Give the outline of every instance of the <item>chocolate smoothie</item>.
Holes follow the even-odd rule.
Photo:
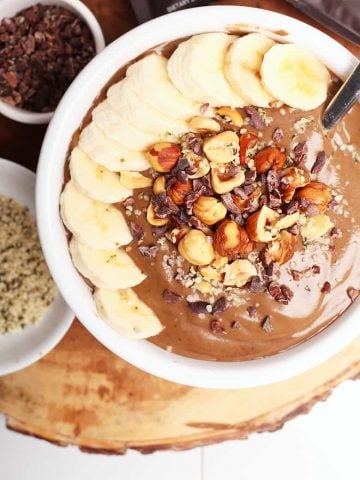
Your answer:
[[[179,256],[178,248],[164,235],[154,235],[154,230],[145,217],[153,189],[134,190],[133,200],[117,205],[129,223],[133,222],[144,230],[144,238],[139,242],[135,239],[124,249],[148,278],[133,289],[142,301],[152,309],[165,327],[161,333],[148,340],[160,347],[184,356],[220,361],[248,360],[275,354],[305,341],[335,321],[354,301],[360,288],[360,258],[359,254],[360,232],[360,191],[358,187],[360,139],[360,106],[356,104],[333,131],[323,131],[320,118],[324,106],[306,112],[283,106],[261,110],[266,125],[259,131],[248,110],[238,109],[245,120],[244,131],[257,134],[263,145],[275,145],[275,139],[288,152],[293,152],[297,145],[307,142],[302,165],[310,172],[312,181],[322,182],[331,188],[332,198],[327,213],[334,225],[330,233],[314,242],[303,242],[298,236],[295,251],[292,259],[269,273],[274,286],[286,286],[288,291],[282,301],[276,301],[269,287],[214,287],[212,293],[200,293],[192,266]],[[127,67],[122,67],[107,85],[94,106],[103,99],[108,87],[123,77]],[[340,86],[340,81],[333,76],[329,93],[330,99]],[[176,43],[156,49],[169,57]],[[190,306],[195,302],[203,302],[195,312]],[[77,144],[80,129],[74,136],[71,147]],[[150,169],[142,174],[151,177],[153,173]],[[90,111],[82,126],[89,122]],[[319,168],[313,166],[317,159]]]

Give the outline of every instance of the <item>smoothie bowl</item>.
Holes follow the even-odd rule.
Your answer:
[[[321,129],[320,112],[356,64],[356,59],[331,38],[296,20],[271,12],[241,7],[205,7],[164,16],[139,27],[117,40],[87,66],[63,98],[47,132],[38,169],[37,202],[40,236],[48,265],[65,299],[88,330],[111,351],[145,371],[176,382],[208,388],[237,388],[271,383],[299,374],[332,356],[359,334],[356,299],[360,285],[358,182],[359,139],[358,134],[360,107],[356,105],[333,132]]]

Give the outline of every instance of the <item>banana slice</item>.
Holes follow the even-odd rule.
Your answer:
[[[248,104],[268,108],[270,103],[276,99],[268,93],[261,81],[260,70],[264,55],[271,47],[275,45],[274,41],[264,35],[257,33],[251,33],[233,41],[226,55],[225,68],[225,74],[232,87],[236,93],[246,100]]]
[[[96,290],[94,294],[94,298],[97,309],[100,316],[108,325],[121,335],[129,339],[142,339],[154,336],[161,332],[163,327],[159,320],[153,311],[143,302],[140,299],[134,291],[130,289],[111,290],[102,288]]]
[[[269,92],[275,97],[291,107],[306,110],[311,110],[316,108],[322,104],[327,98],[327,93],[330,76],[326,67],[310,52],[306,49],[298,45],[292,44],[283,44],[274,46],[265,54],[261,69],[262,81]]]
[[[132,64],[127,70],[126,76],[131,79],[132,85],[137,95],[142,101],[159,110],[165,114],[173,117],[185,120],[195,115],[199,115],[200,104],[186,97],[174,86],[169,77],[167,69],[167,59],[160,55],[153,53]]]
[[[150,146],[160,141],[159,136],[155,134],[143,131],[130,123],[127,118],[112,109],[107,100],[105,100],[98,105],[92,112],[93,120],[97,127],[108,137],[112,140],[119,143],[127,148],[131,150],[145,150]]]
[[[245,103],[242,97],[234,92],[226,79],[223,71],[225,56],[228,48],[235,37],[224,33],[207,33],[194,36],[180,44],[170,58],[168,62],[168,70],[170,78],[177,88],[186,96],[196,101],[203,103],[209,103],[211,107],[221,106],[242,107]]]
[[[129,150],[117,142],[112,141],[100,131],[93,121],[82,130],[79,139],[79,146],[92,160],[111,171],[118,172],[123,170],[144,171],[150,167],[149,163],[144,152],[133,150]]]
[[[171,134],[178,135],[188,131],[188,127],[185,121],[163,113],[144,102],[136,95],[135,90],[131,87],[132,79],[126,78],[114,85],[109,89],[107,94],[108,102],[115,111],[130,123],[143,131],[163,135],[167,132],[171,132]]]
[[[98,288],[117,289],[129,288],[140,284],[146,277],[122,248],[110,250],[100,250],[94,249],[72,237],[70,244],[70,251],[73,262],[78,271]]]
[[[61,214],[64,224],[74,235],[77,239],[95,249],[107,250],[116,248],[122,245],[126,245],[131,242],[132,238],[128,225],[122,213],[115,207],[89,198],[82,194],[76,187],[73,181],[69,181],[66,186],[60,197],[60,206]]]
[[[106,203],[112,203],[121,202],[133,194],[132,189],[125,187],[120,181],[120,175],[116,173],[112,172],[92,161],[79,147],[75,147],[71,153],[70,160],[70,172],[72,181],[83,194],[95,200]]]

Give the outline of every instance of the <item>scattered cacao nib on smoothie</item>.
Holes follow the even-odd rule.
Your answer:
[[[182,355],[222,361],[251,359],[277,353],[304,341],[323,329],[339,317],[358,296],[360,284],[359,231],[360,222],[358,180],[360,107],[356,104],[334,131],[324,131],[319,120],[323,108],[341,84],[311,53],[296,44],[281,45],[260,34],[251,34],[240,37],[219,33],[199,35],[153,50],[119,71],[104,89],[78,132],[74,135],[65,172],[65,185],[60,202],[63,221],[70,233],[70,250],[75,266],[93,289],[99,316],[119,333],[131,338],[148,338],[156,345]],[[248,54],[246,61],[242,56],[245,48]]]

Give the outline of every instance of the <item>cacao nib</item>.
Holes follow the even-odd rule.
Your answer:
[[[264,270],[265,275],[269,278],[273,277],[275,270],[275,266],[274,262],[271,262]]]
[[[300,232],[300,227],[298,223],[295,223],[293,226],[288,229],[289,232],[294,235],[298,235]]]
[[[240,187],[236,187],[234,190],[235,195],[239,196],[241,199],[246,200],[248,199],[248,195],[246,194],[244,189]]]
[[[205,189],[206,188],[202,185],[200,189],[197,191],[193,191],[188,194],[185,198],[185,203],[186,211],[188,215],[192,215],[193,211],[193,206],[197,199],[202,195]]]
[[[242,214],[236,214],[238,215],[231,214],[230,216],[232,220],[234,220],[238,225],[243,226],[245,225],[245,219],[244,219]]]
[[[166,197],[166,193],[164,192],[158,195],[154,195],[152,198],[152,203],[156,206],[160,205],[165,201]]]
[[[240,322],[239,321],[235,321],[231,323],[231,328],[237,330],[241,328]]]
[[[298,143],[293,150],[295,158],[294,159],[294,163],[297,165],[303,164],[306,160],[307,159],[308,147],[306,141],[305,141]]]
[[[247,311],[248,314],[250,318],[255,318],[257,315],[257,310],[255,306],[249,306],[246,311]]]
[[[265,316],[261,323],[261,326],[264,331],[268,333],[272,332],[273,331],[273,327],[271,323],[271,320],[269,315]]]
[[[204,115],[208,109],[209,107],[209,103],[205,103],[201,105],[199,111],[200,111],[200,115]]]
[[[278,297],[282,293],[281,290],[280,285],[275,282],[271,282],[268,287],[269,294],[274,298]]]
[[[279,288],[281,288],[281,292],[283,296],[284,296],[286,300],[291,300],[293,298],[294,294],[292,290],[288,287],[285,285],[283,285]]]
[[[123,206],[125,207],[132,206],[135,202],[135,201],[134,197],[131,196],[127,198],[123,201]]]
[[[327,280],[323,285],[321,289],[321,292],[325,294],[329,294],[331,291],[331,285]]]
[[[243,190],[246,196],[248,196],[253,193],[254,189],[254,186],[251,184],[247,185],[244,185]],[[236,193],[235,190],[237,189],[234,189],[235,194]],[[238,186],[237,188],[239,188]]]
[[[283,139],[284,135],[284,133],[282,129],[281,128],[277,128],[273,131],[272,136],[272,140],[277,143]]]
[[[263,249],[260,253],[259,255],[259,259],[265,269],[267,267],[272,263],[272,261],[271,257],[269,253],[266,249]]]
[[[210,326],[212,332],[217,335],[226,333],[224,328],[222,326],[220,320],[212,320]]]
[[[226,168],[225,172],[221,174],[221,179],[224,181],[228,180],[235,177],[240,171],[240,167],[236,165],[231,165],[227,167]]]
[[[185,158],[180,158],[175,166],[171,171],[171,174],[175,176],[176,176],[179,171],[186,170],[190,165],[189,161]]]
[[[325,165],[326,161],[326,156],[325,151],[320,151],[317,155],[316,159],[311,169],[311,173],[313,174],[317,174],[322,170]]]
[[[255,169],[251,169],[253,170],[248,170],[245,174],[245,185],[249,185],[256,181],[257,174]]]
[[[149,258],[155,258],[157,254],[158,250],[158,247],[155,245],[151,246],[140,246],[138,247],[140,252],[144,257]]]
[[[228,309],[228,305],[227,301],[225,297],[221,297],[215,301],[212,306],[212,312],[213,314],[217,313],[221,313]]]
[[[273,170],[269,170],[268,174],[267,172],[266,181],[267,187],[269,192],[272,192],[277,191],[280,185],[280,181],[279,174],[277,171]]]
[[[329,209],[334,210],[339,204],[334,198],[329,202],[328,207]]]
[[[207,308],[210,304],[210,303],[203,301],[196,301],[194,302],[188,302],[188,305],[191,310],[195,313],[198,314],[208,314],[210,313],[208,309]]]
[[[18,13],[11,18],[4,18],[0,23],[0,97],[3,101],[20,108],[35,112],[50,112],[54,110],[65,91],[75,77],[96,53],[94,38],[87,24],[78,16],[69,10],[57,5],[34,4]]]
[[[158,227],[154,226],[152,228],[152,235],[157,239],[158,239],[164,236],[167,231],[168,231],[170,227],[167,223],[167,225]]]
[[[165,204],[163,204],[156,207],[155,208],[155,212],[157,217],[163,219],[167,218],[170,215],[171,211]]]
[[[181,296],[174,292],[168,289],[165,289],[163,292],[162,296],[165,302],[169,304],[175,304],[180,300]]]
[[[333,227],[330,232],[330,236],[333,238],[340,238],[341,236],[341,232],[338,228],[334,227]]]
[[[316,205],[312,204],[309,204],[306,208],[306,213],[310,216],[315,216],[319,214],[319,209]]]
[[[268,197],[268,206],[272,209],[276,209],[282,206],[282,201],[281,196],[279,192],[273,191],[275,192],[270,193]]]
[[[250,282],[249,289],[252,293],[260,293],[264,291],[264,287],[261,282],[261,280],[259,276],[254,276]]]
[[[188,176],[185,170],[178,170],[176,173],[176,177],[179,182],[184,184],[187,183],[188,179]]]
[[[350,299],[352,302],[356,300],[356,299],[359,295],[359,290],[352,287],[349,287],[347,290],[347,294]]]
[[[261,131],[265,129],[266,125],[258,111],[255,107],[251,106],[248,106],[244,108],[244,109],[248,116],[250,116],[252,123],[256,129]]]
[[[300,281],[303,276],[303,273],[299,271],[293,270],[291,272],[292,277],[294,281]]]
[[[313,274],[319,274],[320,272],[320,266],[318,265],[312,265],[311,270]]]
[[[143,239],[145,234],[144,230],[140,225],[133,221],[130,221],[129,223],[129,227],[133,237],[135,240],[139,241]]]
[[[242,214],[241,213],[241,209],[234,201],[231,194],[230,193],[226,193],[226,194],[221,195],[221,199],[223,204],[224,204],[227,209],[227,210],[236,215]]]
[[[299,201],[296,199],[292,200],[289,203],[284,206],[284,210],[286,214],[290,215],[297,212],[299,209]]]

